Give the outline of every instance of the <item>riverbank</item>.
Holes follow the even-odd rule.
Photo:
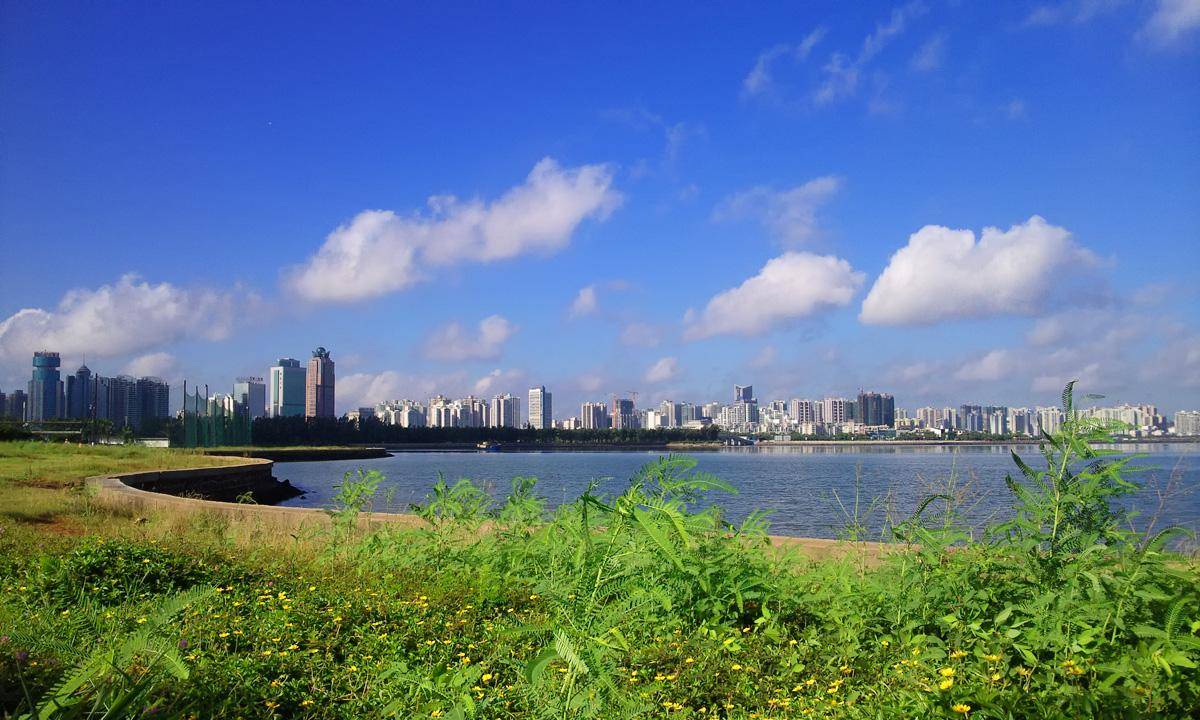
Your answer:
[[[385,448],[376,446],[291,446],[287,447],[230,447],[206,448],[199,451],[205,455],[223,457],[257,458],[281,463],[365,459],[374,459],[386,457],[390,454]]]
[[[1033,548],[1053,541],[1033,526],[990,543],[971,542],[941,522],[898,529],[911,540],[874,562],[853,543],[842,557],[817,558],[769,543],[755,523],[728,529],[693,503],[695,496],[724,485],[680,455],[648,464],[618,499],[586,498],[551,512],[526,482],[495,498],[469,482],[440,487],[401,522],[376,522],[366,510],[378,484],[370,472],[345,478],[336,513],[197,501],[140,491],[110,477],[101,483],[121,495],[163,505],[109,505],[104,489],[67,494],[79,533],[56,532],[50,524],[0,516],[0,716],[55,716],[53,688],[79,687],[63,700],[89,705],[134,697],[132,716],[282,718],[474,717],[519,720],[543,716],[725,720],[760,718],[999,717],[1019,707],[1023,717],[1185,717],[1200,701],[1200,690],[1189,671],[1200,658],[1189,623],[1200,598],[1195,567],[1121,532],[1082,549],[1064,545],[1047,567]],[[264,519],[302,517],[311,521],[287,527]],[[1104,482],[1078,502],[1104,501]],[[1029,512],[1055,496],[1033,492]],[[1093,631],[1118,611],[1122,622]]]

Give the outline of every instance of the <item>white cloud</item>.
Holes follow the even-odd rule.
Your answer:
[[[678,360],[674,357],[663,357],[654,363],[646,372],[644,376],[645,381],[649,383],[657,383],[667,381],[675,378],[678,374]]]
[[[1040,5],[1032,9],[1024,22],[1025,27],[1044,27],[1067,23],[1084,24],[1098,17],[1114,12],[1122,6],[1128,4],[1128,0],[1066,0],[1058,3]]]
[[[622,345],[640,347],[655,347],[662,341],[662,329],[648,323],[638,322],[630,322],[622,328],[619,338]]]
[[[115,283],[92,289],[75,289],[66,293],[56,309],[25,308],[0,322],[0,360],[27,359],[35,350],[48,349],[71,355],[86,355],[90,357],[112,357],[145,351],[173,342],[188,339],[222,340],[230,335],[238,319],[258,304],[257,298],[238,290],[221,292],[211,289],[186,289],[167,283],[150,284],[134,274],[126,274]]]
[[[1069,232],[1036,216],[1005,231],[992,227],[984,228],[978,242],[971,229],[955,230],[941,226],[927,225],[909,237],[908,245],[895,252],[863,302],[860,318],[866,324],[897,325],[919,325],[960,318],[979,318],[1003,315],[1035,315],[1045,312],[1063,282],[1075,268],[1096,265],[1095,255],[1074,243]]]
[[[755,218],[777,238],[787,245],[794,246],[809,243],[818,233],[817,210],[836,194],[843,184],[839,177],[831,176],[822,176],[797,186],[780,191],[764,186],[759,186],[730,196],[720,203],[714,211],[713,218],[718,221],[748,217]]]
[[[815,47],[824,37],[827,31],[824,27],[818,27],[813,30],[798,44],[780,44],[760,53],[754,65],[743,81],[743,97],[750,97],[762,95],[772,90],[774,82],[772,74],[772,69],[776,61],[784,57],[791,57],[797,62],[801,62],[807,58]]]
[[[956,380],[987,382],[996,381],[1004,378],[1010,374],[1016,366],[1018,359],[1015,353],[1003,349],[990,351],[982,357],[969,360],[963,364],[955,374]]]
[[[612,170],[602,164],[563,169],[550,157],[537,163],[524,182],[488,204],[479,199],[461,200],[453,196],[433,196],[428,199],[428,213],[399,214],[386,210],[366,210],[331,233],[316,254],[286,275],[286,285],[301,297],[313,301],[357,301],[401,290],[427,277],[436,267],[468,262],[486,262],[507,259],[528,253],[551,253],[566,245],[579,224],[587,218],[605,219],[622,199],[612,187]]]
[[[914,70],[921,72],[931,72],[939,69],[942,65],[945,53],[946,35],[938,34],[926,41],[918,50],[913,57],[910,64]]]
[[[923,2],[915,1],[895,9],[886,23],[879,23],[873,32],[865,38],[857,56],[852,60],[842,53],[834,53],[822,70],[825,77],[813,94],[813,102],[817,105],[827,105],[855,94],[862,74],[869,64],[886,46],[893,38],[903,33],[910,22],[928,10]]]
[[[591,314],[597,310],[598,304],[597,292],[595,285],[590,285],[580,289],[573,301],[570,307],[570,313],[571,317],[579,317]]]
[[[1159,0],[1155,11],[1140,32],[1141,36],[1161,45],[1173,45],[1200,27],[1200,0]]]
[[[847,261],[833,256],[822,256],[804,252],[788,252],[767,262],[760,271],[737,287],[722,292],[712,298],[700,313],[690,310],[685,317],[685,339],[694,340],[721,334],[757,335],[776,327],[810,316],[824,309],[848,304],[864,281],[863,273],[854,271]]]
[[[471,385],[464,373],[459,372],[435,376],[411,375],[389,370],[376,373],[356,373],[337,377],[336,399],[339,410],[344,411],[359,407],[371,407],[380,402],[408,398],[422,401],[439,392],[454,396],[464,392]]]
[[[513,391],[524,376],[523,372],[515,369],[503,370],[497,368],[475,381],[473,388],[475,393],[480,396]]]
[[[157,377],[170,380],[178,376],[178,362],[175,356],[166,352],[156,352],[139,356],[130,361],[124,368],[124,373],[136,377]]]
[[[492,315],[479,322],[477,333],[472,334],[458,322],[452,322],[438,329],[430,336],[425,345],[425,355],[431,359],[451,360],[492,359],[498,357],[502,352],[504,344],[519,328],[500,315]]]

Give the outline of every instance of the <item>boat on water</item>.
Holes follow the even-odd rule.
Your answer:
[[[477,449],[484,452],[500,452],[500,444],[493,441],[485,441],[477,443]]]

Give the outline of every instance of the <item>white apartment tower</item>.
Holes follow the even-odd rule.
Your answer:
[[[547,430],[553,428],[552,395],[544,386],[529,389],[528,396],[528,425],[534,429]]]

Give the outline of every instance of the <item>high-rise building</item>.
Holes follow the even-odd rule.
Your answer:
[[[427,424],[431,427],[453,427],[454,419],[451,410],[451,403],[448,398],[440,394],[430,399],[428,407],[427,418]]]
[[[797,398],[790,401],[788,411],[789,416],[793,424],[816,422],[816,418],[813,401],[806,399],[801,399]]]
[[[488,404],[484,401],[473,396],[469,396],[451,403],[451,412],[454,427],[485,427],[488,423]]]
[[[529,389],[528,399],[529,427],[542,430],[551,429],[553,420],[552,405],[552,394],[543,386]]]
[[[308,365],[306,377],[305,410],[305,417],[335,417],[335,365],[328,351],[323,347],[318,347],[313,352]]]
[[[847,406],[850,401],[844,398],[827,397],[822,400],[822,422],[830,424],[842,424],[851,419],[847,411]]]
[[[732,402],[744,402],[754,398],[753,391],[753,386],[748,386],[734,385]]]
[[[129,376],[122,375],[109,378],[108,411],[108,418],[113,424],[114,428],[119,429],[127,427],[134,428],[139,424],[141,419],[140,406],[136,397],[136,380]]]
[[[66,377],[66,416],[73,419],[84,419],[92,417],[93,402],[92,373],[86,365],[82,365],[73,375]]]
[[[6,394],[0,391],[0,419],[7,418],[7,402],[8,398]]]
[[[169,385],[157,377],[143,377],[136,380],[135,388],[136,404],[138,408],[138,422],[131,426],[140,431],[147,429],[152,421],[162,420],[169,416]]]
[[[580,421],[582,429],[603,429],[609,426],[607,414],[608,410],[604,403],[590,402],[584,402],[581,407]]]
[[[290,358],[281,358],[269,369],[268,415],[272,417],[293,416],[303,415],[305,411],[306,372],[298,360]]]
[[[659,416],[659,427],[668,428],[675,428],[682,427],[685,421],[684,416],[684,404],[669,400],[665,400],[660,403],[658,410]]]
[[[633,429],[639,427],[640,422],[633,399],[617,398],[614,397],[610,406],[610,427],[613,429]]]
[[[860,392],[854,417],[865,426],[880,426],[893,427],[895,422],[895,409],[893,396],[889,394],[882,394],[875,392]]]
[[[28,401],[28,397],[26,392],[22,390],[14,390],[9,393],[2,410],[4,415],[9,418],[16,420],[23,420],[26,416],[26,410]]]
[[[1175,435],[1186,436],[1196,436],[1200,435],[1200,411],[1180,411],[1175,413],[1174,418]]]
[[[233,387],[233,395],[235,400],[243,409],[251,419],[265,416],[267,412],[266,393],[266,387],[262,377],[237,377]]]
[[[507,393],[501,395],[497,395],[490,401],[488,418],[490,427],[521,427],[521,411],[520,398]]]
[[[34,422],[57,419],[64,415],[63,388],[59,370],[61,359],[58,352],[38,351],[33,355],[33,372],[28,387],[27,419]]]

